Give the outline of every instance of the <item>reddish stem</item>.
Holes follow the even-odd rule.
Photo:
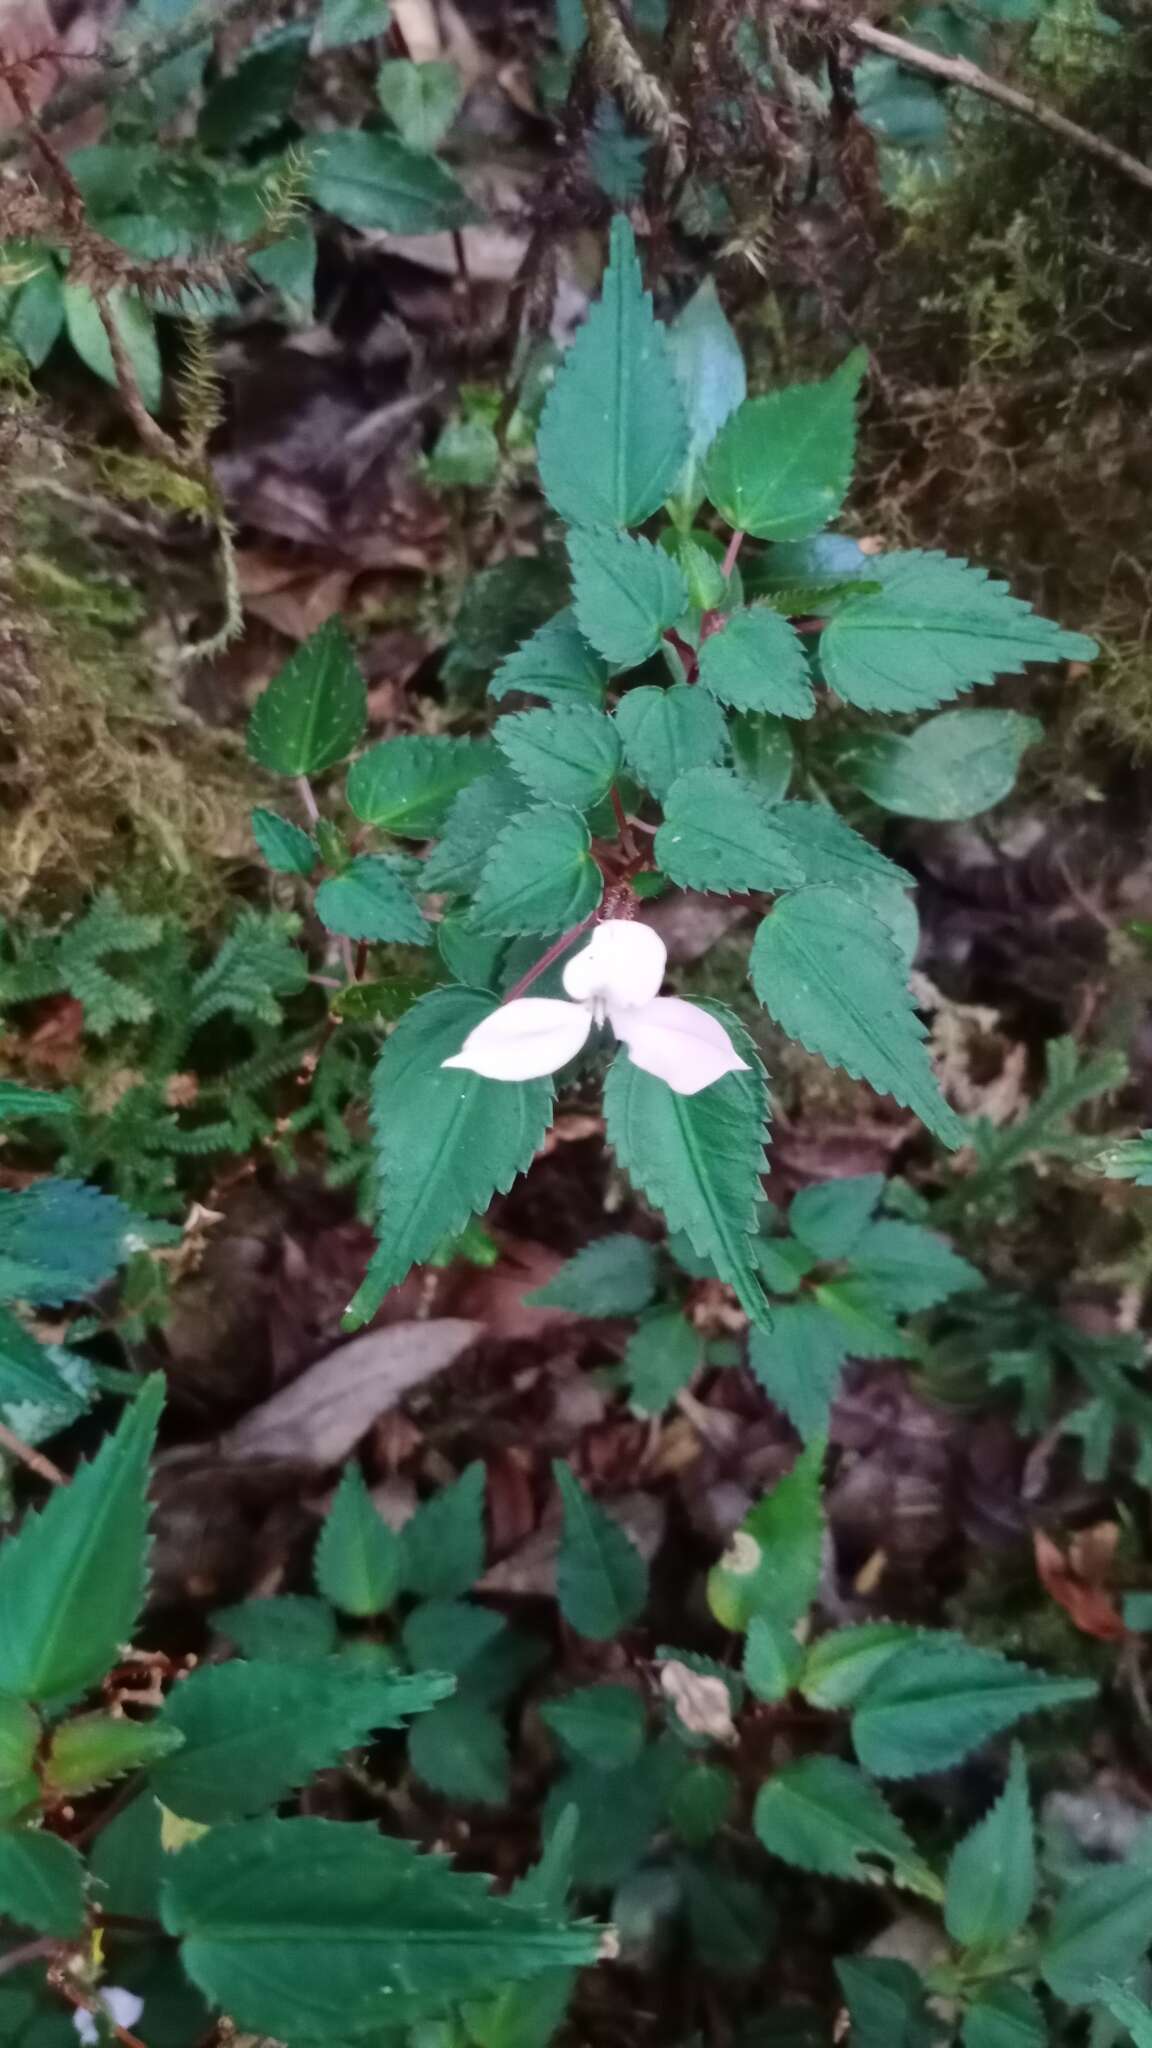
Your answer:
[[[617,825],[620,842],[625,854],[630,858],[635,858],[636,850],[629,823],[618,791],[614,784],[610,793],[613,810]]]
[[[594,921],[597,912],[591,912],[585,919],[562,934],[507,992],[502,999],[502,1004],[506,1004],[521,997]]]
[[[686,684],[696,682],[697,666],[696,654],[689,644],[673,629],[668,629],[664,635],[665,641],[674,648],[680,658],[684,671]]]
[[[730,578],[734,569],[746,535],[745,530],[736,530],[731,534],[722,564],[722,573],[726,581]]]

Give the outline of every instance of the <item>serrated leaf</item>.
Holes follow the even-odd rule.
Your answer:
[[[644,686],[631,689],[621,699],[614,717],[628,765],[645,787],[662,800],[685,773],[721,759],[727,747],[727,732],[724,718],[715,702],[697,688],[677,684],[667,688]]]
[[[30,1804],[39,1804],[41,1787],[34,1766],[42,1735],[41,1721],[31,1708],[22,1701],[0,1696],[0,1822],[8,1822]]]
[[[654,1246],[630,1233],[616,1233],[593,1241],[563,1265],[548,1283],[524,1298],[532,1306],[565,1309],[584,1316],[601,1317],[638,1314],[651,1303],[657,1287],[657,1264]]]
[[[71,1938],[83,1933],[85,1921],[85,1867],[76,1849],[54,1835],[28,1828],[0,1832],[0,1913],[39,1932]]]
[[[337,1650],[338,1634],[335,1617],[326,1602],[308,1596],[283,1595],[265,1598],[256,1597],[212,1612],[212,1623],[244,1657],[269,1662],[308,1662],[325,1657]]]
[[[832,884],[878,909],[891,889],[911,889],[914,878],[882,854],[827,805],[794,800],[777,805],[773,812],[773,822],[799,865],[808,884]]]
[[[1008,1779],[1000,1798],[955,1848],[948,1866],[944,1906],[945,1924],[954,1941],[967,1948],[1004,1945],[1026,1925],[1035,1900],[1036,1876],[1033,1824],[1024,1754],[1018,1743],[1013,1745]]]
[[[999,804],[1013,788],[1023,754],[1043,736],[1038,720],[1005,710],[956,710],[938,714],[907,735],[871,734],[856,736],[836,753],[837,771],[884,809],[898,815],[940,821],[968,820]]]
[[[450,1599],[471,1589],[483,1574],[485,1559],[485,1525],[486,1467],[479,1458],[468,1466],[451,1485],[442,1488],[416,1509],[401,1531],[402,1573],[404,1588],[426,1599]]]
[[[722,703],[741,711],[764,712],[801,719],[811,718],[815,705],[803,643],[789,621],[765,605],[751,605],[731,613],[722,628],[709,634],[701,644],[698,660],[699,683]]]
[[[880,1291],[867,1276],[850,1271],[840,1277],[815,1283],[811,1298],[840,1325],[849,1355],[858,1358],[888,1358],[908,1355],[914,1347],[888,1307]]]
[[[855,407],[858,388],[868,361],[865,350],[858,349],[826,380],[790,387],[744,402],[722,428],[710,451],[705,470],[705,487],[711,502],[732,527],[772,541],[794,541],[815,533],[832,518],[843,502],[851,476],[855,442]]]
[[[268,867],[279,873],[292,873],[304,876],[310,875],[320,860],[320,849],[311,835],[293,822],[266,808],[258,807],[252,811],[252,830],[258,848]]]
[[[25,1440],[36,1442],[66,1426],[84,1413],[91,1399],[90,1379],[84,1367],[66,1377],[61,1369],[59,1353],[40,1344],[9,1310],[0,1307],[0,1416]]]
[[[702,462],[721,427],[746,396],[747,382],[742,350],[720,303],[713,280],[706,278],[667,330],[667,340],[687,415],[688,442],[682,469],[676,479],[672,497],[690,518],[703,495]]]
[[[367,716],[365,685],[350,641],[340,619],[330,618],[302,644],[276,674],[256,702],[249,721],[247,741],[250,756],[271,773],[294,777],[317,775],[345,758],[362,738]]]
[[[390,24],[390,8],[387,0],[321,0],[321,6],[313,36],[313,51],[317,52],[346,47],[359,42],[386,34]]]
[[[217,1828],[173,1858],[163,1897],[164,1928],[180,1939],[183,1965],[213,2006],[224,2009],[243,2028],[301,2041],[362,2036],[504,1982],[528,1978],[543,1970],[591,1963],[597,1952],[599,1933],[491,1895],[486,1879],[454,1872],[445,1862],[381,1834],[376,1826],[302,1819],[258,1821]]]
[[[832,1179],[800,1190],[791,1203],[788,1216],[790,1230],[822,1260],[837,1261],[850,1258],[871,1220],[885,1185],[885,1175],[877,1174]]]
[[[103,1676],[115,1660],[119,1646],[130,1641],[146,1587],[148,1467],[164,1392],[161,1377],[150,1378],[91,1462],[80,1467],[69,1487],[57,1489],[40,1512],[28,1515],[17,1533],[0,1546],[0,1692],[37,1703],[77,1695]]]
[[[508,1629],[500,1614],[477,1604],[433,1597],[421,1602],[406,1617],[402,1632],[405,1654],[414,1667],[439,1668],[458,1674],[465,1673]]]
[[[753,1043],[733,1013],[718,1004],[704,1005],[722,1022],[748,1071],[730,1074],[693,1096],[680,1095],[634,1065],[622,1051],[613,1062],[605,1083],[603,1101],[608,1140],[632,1182],[664,1215],[672,1232],[683,1231],[697,1254],[710,1260],[753,1321],[763,1323],[769,1314],[756,1271],[752,1245],[766,1162],[769,1104],[764,1072]]]
[[[399,1589],[401,1568],[401,1541],[376,1510],[359,1467],[354,1462],[347,1465],[323,1526],[315,1553],[314,1574],[318,1591],[340,1611],[360,1619],[386,1613]]]
[[[915,1969],[906,1962],[885,1957],[841,1958],[834,1964],[851,2020],[850,2048],[935,2048],[938,2028],[928,2010],[924,1983]]]
[[[380,105],[395,125],[404,143],[417,152],[435,152],[451,126],[463,98],[463,80],[456,64],[447,60],[411,61],[407,59],[386,59],[377,73],[376,88]]]
[[[476,929],[511,936],[523,933],[553,934],[579,922],[593,913],[602,898],[603,877],[591,854],[591,836],[578,814],[547,804],[523,812],[502,829],[486,860],[474,898],[472,914]]]
[[[541,626],[499,665],[488,687],[488,694],[498,700],[515,691],[542,697],[557,706],[586,703],[598,709],[603,703],[608,674],[606,664],[581,634],[572,608],[566,608]]]
[[[431,1671],[411,1676],[375,1676],[333,1658],[314,1665],[242,1661],[196,1670],[170,1694],[159,1723],[183,1734],[183,1747],[151,1770],[151,1785],[164,1806],[184,1818],[211,1823],[245,1817],[275,1803],[379,1729],[403,1726],[406,1716],[426,1711],[452,1691],[452,1679]]]
[[[209,90],[196,127],[199,142],[209,151],[236,151],[276,131],[286,120],[308,50],[310,31],[307,25],[295,24],[273,30],[252,43],[226,78],[221,79]]]
[[[991,1983],[983,1988],[965,2013],[961,2033],[962,2048],[1045,2048],[1049,2040],[1048,2025],[1042,2008],[1030,1991],[1017,1982]],[[1152,2048],[1152,2030],[1151,2026],[1144,2048]],[[1134,2035],[1138,2045],[1141,2037]]]
[[[606,531],[576,529],[567,538],[573,581],[573,606],[580,633],[613,668],[628,669],[638,665],[659,648],[664,631],[680,619],[687,608],[687,590],[678,564],[665,550],[638,536]]]
[[[365,854],[356,857],[340,875],[327,878],[315,892],[315,912],[328,930],[358,940],[426,946],[433,934],[412,894],[387,857]]]
[[[464,1696],[446,1701],[416,1722],[407,1741],[410,1767],[427,1786],[447,1799],[491,1806],[503,1805],[509,1796],[510,1766],[507,1734],[500,1716],[492,1709]]]
[[[728,722],[735,771],[752,787],[763,802],[777,806],[786,795],[795,767],[795,749],[786,721],[768,715],[745,714],[733,717]]]
[[[652,147],[651,137],[629,135],[615,101],[604,97],[598,107],[595,122],[587,137],[587,159],[590,175],[607,197],[620,205],[638,197],[643,188],[645,161]]]
[[[908,551],[869,558],[869,576],[883,584],[882,592],[850,601],[830,620],[819,641],[819,656],[827,685],[846,701],[866,710],[908,711],[929,708],[974,685],[991,683],[997,675],[1018,673],[1032,661],[1092,660],[1097,645],[1084,635],[1068,632],[1039,615],[983,570],[937,552]]]
[[[688,427],[666,335],[653,316],[651,299],[644,290],[631,226],[621,215],[612,223],[610,257],[600,298],[570,346],[545,405],[537,437],[537,460],[546,499],[569,525],[577,527],[626,527],[639,525],[658,509],[674,485],[688,447]]]
[[[550,1701],[540,1707],[540,1718],[559,1737],[567,1751],[599,1770],[609,1772],[626,1768],[639,1758],[645,1739],[645,1712],[643,1700],[633,1688],[617,1684],[596,1684],[575,1689],[558,1700]]]
[[[879,1669],[916,1637],[916,1630],[906,1624],[883,1621],[832,1630],[808,1649],[799,1688],[809,1702],[826,1710],[836,1710],[853,1705]]]
[[[587,811],[609,793],[620,767],[620,743],[616,725],[600,711],[591,706],[576,705],[558,709],[530,711],[499,719],[493,736],[520,781],[538,799]]]
[[[792,1630],[782,1622],[766,1615],[754,1615],[749,1623],[746,1636],[743,1668],[749,1689],[756,1698],[772,1702],[784,1700],[795,1685],[804,1663],[804,1653]]]
[[[567,1464],[555,1459],[552,1467],[563,1505],[563,1527],[557,1563],[557,1590],[561,1613],[577,1634],[599,1641],[610,1639],[637,1619],[647,1600],[648,1569],[642,1556],[617,1522],[585,1491]]]
[[[530,807],[529,793],[502,763],[497,771],[478,778],[454,798],[442,829],[442,836],[425,861],[421,877],[421,888],[467,894],[474,889],[478,873],[497,836],[516,816]]]
[[[714,1839],[724,1825],[731,1820],[737,1797],[737,1784],[732,1772],[723,1766],[697,1759],[672,1788],[668,1802],[668,1818],[677,1837],[691,1848],[702,1849]]]
[[[786,841],[776,829],[774,812],[762,803],[750,786],[725,768],[703,766],[680,776],[666,793],[663,820],[654,840],[655,857],[661,869],[683,887],[727,893],[755,890],[777,891],[792,888],[803,882],[803,872]]]
[[[782,899],[757,930],[750,958],[750,973],[757,994],[776,1022],[808,1049],[911,1108],[942,1142],[955,1147],[965,1141],[964,1126],[939,1093],[925,1042],[928,1033],[915,1012],[908,989],[905,965],[886,925],[874,913],[834,886],[810,886]]]
[[[0,1301],[19,1300],[56,1306],[94,1293],[146,1238],[147,1225],[116,1198],[78,1181],[46,1179],[18,1192],[0,1192]]]
[[[788,1628],[806,1614],[819,1586],[825,1523],[821,1497],[821,1478],[827,1444],[820,1438],[801,1452],[791,1468],[745,1517],[719,1563],[709,1573],[707,1588],[709,1605],[722,1626],[735,1631],[743,1631],[755,1615],[763,1615]]]
[[[513,1084],[492,1082],[460,1069],[444,1069],[442,1062],[459,1051],[470,1030],[492,1011],[492,999],[481,992],[454,988],[434,991],[408,1010],[382,1048],[373,1083],[373,1120],[379,1188],[379,1225],[382,1241],[348,1316],[363,1319],[372,1314],[386,1292],[476,1214],[482,1214],[494,1193],[503,1191],[529,1166],[551,1120],[553,1092],[549,1079]]]
[[[909,1777],[949,1768],[997,1733],[1029,1714],[1091,1699],[1098,1690],[1093,1680],[1054,1677],[964,1641],[961,1637],[942,1632],[911,1643],[882,1666],[861,1695],[852,1720],[853,1741],[862,1765],[879,1777]]]
[[[1144,1956],[1152,1939],[1152,1881],[1146,1861],[1139,1859],[1128,1864],[1093,1870],[1070,1884],[1056,1906],[1040,1944],[1039,1969],[1045,1983],[1057,1997],[1072,2005],[1088,2004],[1096,1998],[1101,1978],[1126,1979]]]
[[[749,1335],[749,1366],[772,1402],[790,1420],[805,1444],[826,1433],[831,1406],[838,1391],[842,1367],[851,1350],[844,1327],[815,1301],[773,1303],[771,1330],[752,1330]]]
[[[180,1748],[184,1739],[180,1732],[158,1720],[141,1723],[98,1712],[70,1718],[55,1728],[43,1767],[44,1787],[56,1797],[79,1797],[132,1771],[148,1768]]]
[[[578,1813],[578,1830],[573,1856],[573,1884],[598,1891],[617,1884],[641,1863],[665,1814],[670,1791],[685,1769],[685,1754],[677,1738],[670,1736],[647,1746],[633,1764],[613,1772],[578,1762],[553,1785],[545,1804],[543,1823],[546,1838],[568,1807]]]
[[[28,260],[38,266],[17,291],[4,313],[3,329],[6,340],[36,369],[42,366],[59,337],[64,325],[64,290],[62,277],[50,250],[39,245],[23,245],[29,248]]]
[[[688,1928],[694,1950],[704,1968],[727,1978],[749,1977],[761,1968],[778,1935],[778,1915],[759,1883],[717,1867],[715,1858],[685,1864],[681,1871]],[[783,2039],[773,2030],[772,2039]]]
[[[752,1823],[759,1839],[770,1852],[795,1867],[823,1876],[868,1883],[892,1881],[925,1897],[940,1899],[940,1885],[877,1788],[854,1766],[834,1757],[812,1756],[775,1773],[759,1790]]]
[[[986,1284],[983,1275],[939,1234],[899,1219],[882,1218],[868,1225],[851,1252],[853,1272],[869,1281],[887,1309],[911,1314],[936,1305],[954,1294],[981,1288]]]
[[[399,235],[417,235],[461,228],[474,218],[473,206],[460,184],[432,155],[414,150],[396,137],[369,130],[335,130],[316,135],[311,148],[310,194],[316,205],[351,227],[383,230]]]
[[[1098,1986],[1098,1998],[1116,2020],[1127,2029],[1136,2048],[1152,2048],[1152,2008],[1126,1987],[1104,1979]],[[977,2044],[977,2048],[1015,2048],[1015,2044],[1006,2041],[1002,2043],[990,2040],[986,2043]],[[1030,2048],[1030,2044],[1021,2043],[1019,2048]]]
[[[704,1340],[678,1309],[659,1309],[642,1320],[627,1344],[622,1362],[628,1385],[630,1406],[640,1413],[658,1415],[687,1387],[705,1360]]]
[[[377,743],[355,762],[348,776],[347,797],[353,812],[365,823],[399,837],[425,839],[440,830],[460,792],[492,769],[495,761],[490,743],[445,736],[404,736]]]
[[[122,347],[134,371],[145,406],[152,415],[159,411],[163,393],[163,371],[154,315],[137,294],[117,285],[105,293],[105,303]],[[115,389],[119,385],[112,350],[95,295],[86,284],[65,280],[63,287],[63,312],[69,341],[88,369]]]

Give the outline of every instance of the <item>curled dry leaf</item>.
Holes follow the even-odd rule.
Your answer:
[[[1106,1582],[1119,1534],[1118,1525],[1105,1523],[1079,1533],[1072,1539],[1067,1556],[1043,1530],[1036,1530],[1032,1538],[1037,1572],[1047,1592],[1065,1611],[1079,1631],[1102,1641],[1118,1641],[1127,1633],[1115,1597]]]
[[[681,1724],[688,1732],[723,1743],[733,1743],[737,1738],[732,1716],[732,1697],[728,1686],[720,1677],[696,1672],[678,1661],[669,1660],[660,1667],[660,1685]]]

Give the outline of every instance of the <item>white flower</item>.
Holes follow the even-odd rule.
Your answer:
[[[660,996],[667,950],[656,932],[641,923],[609,919],[596,927],[589,944],[569,960],[561,977],[570,1001],[533,997],[511,1000],[494,1011],[471,1032],[460,1052],[442,1063],[445,1067],[466,1069],[491,1080],[520,1081],[546,1076],[572,1059],[583,1047],[593,1027],[608,1022],[635,1065],[665,1081],[677,1094],[694,1095],[732,1071],[747,1070],[722,1025],[706,1010],[681,998]]]
[[[103,2014],[115,2025],[124,2029],[131,2029],[142,2015],[145,2001],[124,1987],[110,1986],[95,1993],[95,1999]],[[101,2037],[99,2032],[95,2015],[87,2010],[76,2010],[72,2016],[72,2023],[84,2048],[95,2048]]]

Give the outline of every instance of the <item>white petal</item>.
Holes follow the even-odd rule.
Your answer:
[[[495,1081],[518,1081],[542,1077],[562,1066],[582,1048],[592,1027],[591,1012],[576,1004],[558,1000],[528,997],[501,1005],[471,1031],[459,1053],[441,1063],[446,1068],[463,1068]]]
[[[570,960],[563,971],[563,985],[574,1001],[585,1002],[601,996],[607,1003],[633,1007],[643,1006],[657,996],[664,976],[667,948],[653,928],[631,920],[606,920],[594,929],[590,943]]]
[[[112,1986],[100,1993],[107,2012],[119,2027],[131,2029],[144,2013],[144,2000],[127,1988]]]
[[[676,997],[658,998],[637,1009],[609,1008],[609,1017],[617,1037],[626,1043],[632,1063],[666,1082],[676,1093],[692,1096],[732,1071],[747,1070],[747,1062],[740,1058],[723,1026],[711,1014],[695,1004]]]

